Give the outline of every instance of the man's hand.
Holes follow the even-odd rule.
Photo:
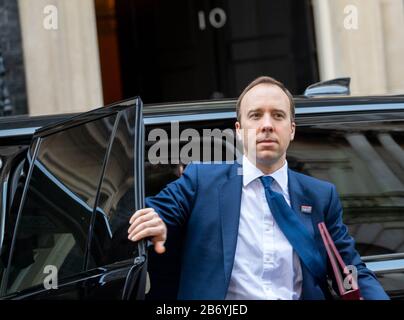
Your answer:
[[[165,252],[164,242],[165,243],[167,236],[167,228],[165,224],[156,212],[151,208],[145,208],[135,212],[129,220],[130,226],[128,230],[128,239],[132,241],[138,241],[142,239],[147,237],[151,237],[151,241],[153,242],[155,251],[160,254]]]

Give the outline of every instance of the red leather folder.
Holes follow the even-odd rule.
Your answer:
[[[352,275],[347,268],[332,239],[328,231],[324,222],[320,222],[318,226],[322,239],[328,255],[334,276],[335,281],[338,288],[339,294],[340,299],[345,300],[361,300],[360,291],[356,280]],[[349,286],[351,288],[345,288],[344,283],[344,279],[348,280]]]

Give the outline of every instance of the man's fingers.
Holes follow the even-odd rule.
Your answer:
[[[132,241],[138,241],[144,238],[151,237],[154,244],[154,248],[156,252],[160,254],[164,253],[166,249],[164,245],[166,238],[167,234],[167,230],[163,221],[158,215],[152,208],[147,208],[136,211],[129,220],[130,226],[128,229],[128,239]]]
[[[130,235],[128,238],[133,241],[137,241],[144,238],[157,236],[159,238],[156,240],[165,240],[166,235],[164,226],[158,226],[156,227],[150,227],[146,229],[142,230],[136,234],[132,233]]]
[[[145,208],[143,209],[137,210],[132,216],[129,221],[130,224],[132,224],[137,218],[150,212],[152,212],[155,210],[152,208]]]
[[[151,220],[155,218],[159,218],[158,214],[154,211],[151,211],[147,213],[139,216],[133,220],[128,230],[128,234],[129,233],[133,230],[139,225],[143,223]]]
[[[139,232],[148,228],[157,227],[162,224],[162,221],[160,220],[155,219],[153,220],[147,221],[140,224],[135,228],[131,230],[130,231],[128,238],[131,238]]]
[[[134,223],[132,222],[134,221],[139,217],[150,212],[151,212],[155,210],[152,208],[145,208],[143,209],[137,210],[132,216],[129,221],[130,224]]]

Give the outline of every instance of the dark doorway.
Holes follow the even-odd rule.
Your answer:
[[[122,97],[126,98],[138,95],[147,103],[236,97],[247,83],[259,75],[270,75],[284,82],[294,94],[301,94],[306,86],[319,80],[318,74],[313,25],[312,9],[309,0],[171,0],[117,0],[115,4],[120,67],[122,83]]]
[[[116,0],[95,0],[95,4],[97,27],[97,31],[99,51],[102,82],[104,103],[109,104],[123,99],[122,84],[119,50],[117,27],[116,8]]]

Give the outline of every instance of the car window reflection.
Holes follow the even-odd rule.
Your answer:
[[[110,119],[104,118],[59,132],[46,137],[41,140],[37,156],[34,163],[25,202],[18,223],[10,266],[8,270],[7,293],[19,291],[33,286],[42,284],[46,275],[44,271],[47,266],[54,266],[58,271],[58,279],[62,279],[80,272],[84,270],[89,229],[99,181],[101,177],[102,167],[111,133]]]
[[[404,252],[404,121],[393,122],[369,122],[350,124],[335,124],[297,128],[299,132],[288,153],[288,157],[291,168],[321,179],[327,180],[335,184],[340,195],[344,210],[344,219],[356,241],[356,247],[362,256]]]

